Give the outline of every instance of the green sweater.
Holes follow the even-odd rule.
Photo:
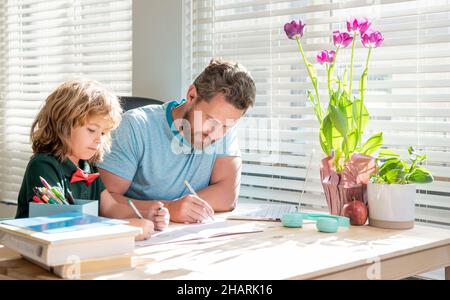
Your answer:
[[[59,186],[65,194],[70,193],[74,199],[100,200],[100,194],[104,191],[105,187],[100,178],[96,178],[88,187],[85,181],[79,181],[72,184],[70,182],[73,173],[77,170],[77,166],[71,161],[67,159],[62,162],[56,157],[52,155],[39,153],[32,156],[27,166],[23,179],[18,198],[18,206],[16,218],[25,218],[29,216],[29,204],[32,200],[34,187],[44,187],[38,176],[42,177],[52,186]],[[88,161],[80,160],[79,168],[86,173],[96,173],[98,169],[94,166],[90,166]]]

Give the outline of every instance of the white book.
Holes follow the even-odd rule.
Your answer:
[[[72,262],[77,259],[81,260],[99,258],[130,253],[134,253],[135,240],[135,236],[142,232],[141,228],[121,224],[110,226],[99,227],[82,230],[54,233],[37,232],[26,228],[22,228],[0,223],[0,243],[9,248],[35,261],[48,266],[55,266],[64,265],[68,262]]]

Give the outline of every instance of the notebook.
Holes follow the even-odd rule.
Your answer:
[[[175,227],[159,233],[154,234],[150,239],[136,242],[136,246],[142,247],[147,246],[186,241],[214,238],[228,235],[243,234],[258,232],[263,230],[253,223],[248,223],[224,221],[217,221],[203,224],[190,224],[179,228]]]

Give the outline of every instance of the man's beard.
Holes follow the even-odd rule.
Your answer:
[[[202,130],[195,132],[192,125],[195,123],[194,116],[193,107],[190,107],[184,114],[182,117],[183,121],[183,124],[187,124],[189,126],[182,126],[181,131],[183,135],[194,148],[199,149],[203,149],[209,146],[215,142],[208,136],[204,136],[203,132]],[[202,124],[202,120],[200,120],[199,124]],[[193,122],[189,121],[192,120]]]

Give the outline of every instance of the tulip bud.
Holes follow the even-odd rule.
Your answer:
[[[323,50],[317,54],[316,59],[320,64],[323,64],[325,62],[331,63],[334,61],[335,51],[331,51]]]
[[[359,17],[357,18],[353,17],[352,17],[347,19],[347,28],[348,32],[353,32],[358,31],[361,35],[366,32],[369,28],[371,24],[371,23],[368,19],[364,17]]]
[[[293,20],[289,23],[287,23],[284,25],[284,29],[286,34],[289,39],[295,39],[300,38],[303,36],[305,24],[300,20]]]
[[[351,37],[349,33],[345,32],[334,31],[333,34],[333,42],[336,47],[346,47],[353,41],[353,37]]]
[[[382,35],[379,31],[368,31],[361,36],[361,41],[362,43],[365,47],[374,48],[381,46],[382,42],[384,41],[384,37]]]

